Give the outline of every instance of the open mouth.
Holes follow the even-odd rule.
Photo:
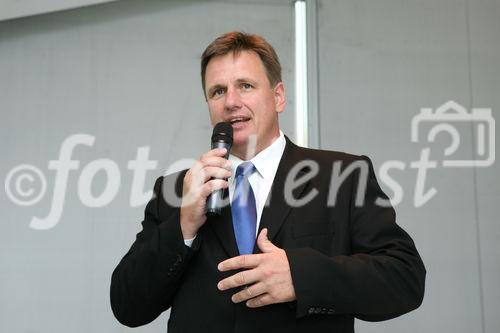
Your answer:
[[[239,125],[240,123],[244,123],[249,121],[251,119],[248,117],[240,117],[236,118],[230,120],[231,125]]]

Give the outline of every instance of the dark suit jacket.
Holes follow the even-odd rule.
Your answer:
[[[244,304],[233,304],[230,299],[236,290],[222,292],[217,289],[217,283],[235,272],[219,272],[216,265],[226,259],[238,255],[231,219],[230,207],[224,208],[221,218],[209,218],[200,230],[191,248],[185,247],[180,227],[178,205],[165,198],[175,190],[180,197],[184,172],[160,178],[155,183],[154,196],[146,207],[142,231],[137,234],[136,241],[114,271],[111,283],[111,303],[114,314],[121,323],[133,327],[149,323],[164,311],[171,308],[168,333],[185,332],[353,332],[354,317],[372,321],[390,319],[412,310],[421,304],[424,292],[425,268],[410,236],[395,223],[395,213],[392,207],[381,207],[374,203],[377,197],[387,198],[378,185],[370,159],[343,153],[300,148],[287,140],[286,147],[271,190],[269,201],[263,212],[259,228],[267,227],[269,240],[286,251],[297,299],[293,302],[271,305],[256,309],[247,308]],[[343,170],[364,160],[368,173],[363,206],[356,205],[357,188],[362,179],[362,169],[356,168],[341,183],[338,177],[331,182],[335,163]],[[290,207],[283,193],[288,173],[296,170],[292,193],[295,199],[315,195],[308,203],[300,207]],[[338,190],[334,206],[332,204],[332,188]],[[319,167],[317,174],[310,166],[311,162]]]

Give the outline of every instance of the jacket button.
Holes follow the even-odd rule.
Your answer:
[[[308,314],[314,314],[315,313],[315,309],[311,307],[308,309]]]

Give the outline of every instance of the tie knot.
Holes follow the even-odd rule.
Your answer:
[[[255,171],[255,167],[252,162],[248,162],[250,161],[242,163],[237,167],[235,177],[243,176],[247,178],[248,177]]]

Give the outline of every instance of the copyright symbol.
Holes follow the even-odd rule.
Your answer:
[[[16,167],[9,172],[5,181],[5,191],[10,200],[18,205],[25,206],[33,205],[42,199],[46,191],[47,184],[44,174],[36,167],[28,164],[24,164]]]

